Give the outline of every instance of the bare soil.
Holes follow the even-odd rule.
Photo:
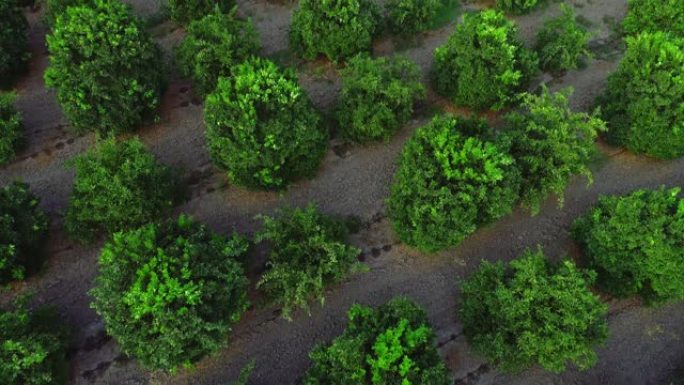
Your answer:
[[[201,100],[193,95],[190,83],[173,75],[164,98],[160,123],[140,130],[138,134],[162,162],[177,168],[190,185],[191,198],[174,211],[187,212],[224,235],[234,230],[247,234],[259,227],[254,215],[271,212],[285,205],[304,205],[313,200],[326,213],[359,216],[365,225],[352,241],[365,251],[363,257],[370,270],[328,290],[325,307],[314,306],[311,315],[295,312],[293,323],[281,319],[277,308],[254,306],[234,328],[229,347],[199,363],[196,369],[172,376],[140,370],[134,361],[121,355],[114,341],[107,337],[99,317],[90,309],[88,292],[97,272],[97,258],[101,242],[86,247],[69,242],[60,226],[71,189],[74,172],[66,166],[69,159],[94,145],[94,135],[77,136],[70,132],[53,93],[45,87],[41,76],[48,63],[43,28],[40,23],[41,11],[29,12],[32,59],[29,73],[18,83],[18,106],[24,116],[28,146],[14,162],[0,169],[1,184],[18,178],[28,182],[53,220],[47,265],[42,273],[0,295],[2,303],[21,293],[34,293],[33,305],[50,304],[56,306],[62,316],[77,331],[71,355],[71,384],[133,385],[142,384],[224,385],[235,379],[241,367],[254,358],[257,364],[250,385],[295,385],[310,364],[307,353],[315,344],[327,342],[343,331],[346,311],[352,303],[380,304],[397,295],[406,295],[425,307],[438,336],[439,349],[453,374],[454,384],[484,385],[489,384],[666,384],[684,377],[684,304],[647,308],[635,300],[606,299],[610,305],[610,339],[599,351],[599,364],[585,373],[572,369],[558,376],[536,368],[517,375],[502,374],[472,353],[465,341],[457,315],[458,282],[475,269],[481,260],[508,260],[537,245],[556,258],[579,253],[567,234],[570,223],[604,194],[626,193],[640,187],[677,186],[684,185],[684,159],[663,163],[599,144],[601,155],[594,165],[594,184],[577,177],[568,188],[562,209],[551,198],[536,217],[520,209],[487,228],[481,229],[455,249],[433,255],[421,254],[398,243],[385,216],[385,203],[400,148],[416,127],[426,122],[430,107],[389,142],[368,146],[349,145],[334,139],[316,179],[299,182],[283,193],[254,192],[228,185],[224,175],[212,166],[204,144]],[[576,90],[571,102],[576,109],[589,110],[621,55],[610,27],[613,20],[619,21],[626,13],[626,0],[568,0],[594,31],[592,46],[596,55],[583,69],[555,77],[545,73],[536,81],[549,83],[553,90],[571,85]],[[297,66],[301,82],[317,106],[327,111],[334,105],[340,84],[335,68],[327,63],[300,63],[287,52],[287,36],[293,5],[262,0],[238,1],[240,15],[251,17],[260,32],[265,55]],[[442,28],[424,34],[408,44],[383,36],[375,45],[376,54],[402,53],[420,64],[427,78],[434,48],[444,43],[457,20]],[[559,13],[555,2],[529,15],[517,18],[523,39],[531,45],[535,31],[545,18]],[[185,33],[168,21],[152,27],[153,36],[169,54]],[[153,18],[160,6],[153,0],[131,0],[137,14]],[[263,268],[264,255],[256,251],[250,264],[250,277],[256,277]],[[466,113],[431,93],[429,104],[457,113]],[[483,6],[476,4],[463,7],[467,10]]]

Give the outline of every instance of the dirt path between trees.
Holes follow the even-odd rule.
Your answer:
[[[41,77],[47,63],[43,29],[38,12],[30,14],[32,59],[29,74],[18,84],[18,106],[24,115],[28,148],[11,164],[0,169],[0,183],[19,178],[27,181],[53,219],[48,265],[45,272],[1,295],[3,303],[20,292],[35,292],[33,304],[55,304],[65,321],[76,327],[76,347],[72,352],[72,384],[110,384],[219,385],[231,382],[244,364],[255,358],[257,364],[250,385],[294,385],[309,365],[307,353],[315,344],[329,341],[344,330],[346,310],[355,302],[378,305],[397,295],[406,295],[425,307],[437,332],[440,351],[454,375],[454,384],[484,385],[489,384],[667,384],[675,378],[684,378],[684,305],[680,304],[654,309],[644,307],[635,300],[610,300],[610,340],[599,351],[599,365],[585,373],[572,369],[559,376],[534,369],[515,376],[501,374],[473,354],[465,342],[457,315],[458,281],[474,270],[481,260],[510,260],[527,248],[539,245],[551,256],[578,255],[568,235],[569,224],[604,194],[626,193],[641,187],[684,186],[684,160],[661,163],[601,145],[602,159],[594,164],[594,184],[578,178],[568,188],[563,209],[550,200],[534,218],[521,209],[471,236],[457,248],[435,255],[422,254],[398,244],[384,213],[396,157],[414,129],[427,121],[426,116],[416,119],[389,142],[370,146],[350,146],[334,140],[316,179],[299,182],[283,194],[252,192],[226,185],[225,177],[212,166],[204,145],[201,100],[193,96],[190,82],[173,79],[164,98],[160,123],[137,132],[162,163],[178,168],[190,185],[191,199],[175,210],[193,215],[216,231],[250,233],[258,227],[255,214],[270,213],[284,205],[303,205],[314,200],[324,212],[359,216],[365,225],[352,241],[361,248],[370,270],[328,290],[325,307],[313,306],[311,316],[297,312],[292,323],[279,318],[277,308],[257,308],[249,310],[232,334],[230,345],[216,356],[203,360],[193,372],[184,372],[174,377],[141,371],[134,362],[120,355],[115,343],[103,333],[103,325],[89,306],[88,292],[96,275],[99,244],[85,247],[69,243],[61,229],[61,215],[67,204],[74,173],[65,166],[69,159],[94,145],[93,135],[77,136],[70,132],[51,91],[46,90]],[[597,56],[586,68],[557,77],[539,76],[554,89],[574,86],[573,107],[587,110],[616,65],[612,46],[610,20],[620,20],[626,11],[626,0],[570,0],[592,29]],[[287,61],[287,31],[293,6],[257,1],[239,1],[240,14],[252,17],[261,35],[265,55]],[[339,90],[339,80],[331,66],[304,64],[298,66],[301,82],[316,105],[327,110],[333,105]],[[398,50],[421,65],[427,77],[434,48],[443,43],[454,28],[450,25],[428,33],[409,46],[382,37],[375,45],[376,54],[388,54]],[[557,3],[518,19],[523,38],[529,43],[543,18],[558,13]],[[153,35],[169,53],[184,33],[167,22],[153,27]],[[142,15],[154,15],[159,5],[149,0],[134,0],[134,9]],[[249,276],[256,277],[263,267],[264,256],[257,252],[250,264]],[[430,102],[455,110],[434,95]]]

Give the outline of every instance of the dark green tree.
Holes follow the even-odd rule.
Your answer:
[[[348,228],[342,220],[322,214],[312,205],[305,209],[283,209],[277,218],[262,216],[263,226],[255,238],[255,242],[266,242],[270,248],[267,264],[267,269],[257,285],[276,303],[283,306],[282,314],[284,318],[291,320],[291,311],[298,307],[310,312],[309,302],[312,298],[324,303],[324,292],[326,285],[339,282],[352,271],[358,270],[362,267],[357,260],[360,250],[347,244]]]
[[[215,11],[225,13],[230,12],[235,5],[235,0],[168,0],[168,6],[172,20],[182,24],[188,24],[194,20],[198,20]]]
[[[39,206],[39,201],[29,190],[27,184],[15,182],[0,189],[0,284],[4,284],[14,280],[24,279],[27,272],[33,272],[39,268],[42,261],[42,253],[49,225],[48,217]]]
[[[130,12],[130,7],[117,0],[94,0],[91,5],[70,6],[58,16],[52,34],[46,38],[50,57],[50,65],[45,73],[46,86],[57,89],[57,98],[68,120],[78,132],[95,131],[105,134],[128,131],[154,118],[163,86],[163,68],[160,51],[147,34],[140,20]]]
[[[540,0],[496,0],[496,8],[504,11],[509,12],[516,14],[521,14],[528,13],[540,4]]]
[[[341,130],[344,136],[352,140],[362,143],[384,139],[388,139],[410,119],[416,102],[425,98],[425,88],[420,81],[421,75],[419,67],[408,59],[402,58],[381,58],[373,59],[364,55],[360,55],[349,60],[346,67],[340,71],[342,79],[342,87],[337,114]]]
[[[668,189],[662,187],[657,190],[639,190],[625,196],[605,196],[600,198],[598,204],[573,223],[572,233],[584,251],[588,264],[598,272],[600,285],[613,295],[626,296],[638,294],[652,302],[662,302],[670,300],[684,300],[684,200],[679,197],[680,188]]]
[[[178,192],[177,183],[170,169],[157,163],[153,156],[137,138],[120,142],[110,139],[101,142],[92,150],[74,159],[72,165],[76,171],[76,177],[65,220],[66,229],[74,239],[85,242],[91,241],[100,233],[110,234],[116,231],[137,227],[157,219],[173,205]]]
[[[360,52],[370,51],[373,39],[379,29],[380,14],[378,5],[372,0],[300,0],[298,8],[294,12],[290,32],[290,44],[294,51],[308,60],[313,60],[321,53],[333,61],[337,61],[354,55]]]
[[[273,62],[265,59],[253,58],[235,67],[231,78],[220,77],[216,90],[208,95],[205,105],[206,137],[209,150],[216,165],[228,172],[229,178],[233,183],[253,188],[270,189],[282,189],[296,179],[315,175],[327,147],[328,133],[321,123],[321,117],[313,108],[308,97],[298,84],[294,70],[280,70]]]
[[[407,384],[420,385],[449,385],[448,372],[434,345],[435,337],[424,310],[410,300],[403,298],[396,298],[376,308],[357,305],[352,306],[348,313],[349,322],[344,333],[327,346],[319,345],[309,354],[313,364],[303,379],[303,385],[403,385]]]
[[[192,79],[201,94],[205,95],[215,89],[219,76],[231,77],[234,67],[260,51],[259,37],[250,20],[239,20],[235,18],[235,9],[227,14],[215,12],[190,23],[187,35],[176,52],[177,59],[181,72]]]
[[[617,70],[608,79],[606,93],[598,100],[602,107],[603,115],[608,124],[609,132],[608,139],[613,143],[622,145],[636,153],[643,153],[660,159],[672,159],[684,155],[684,86],[684,38],[677,38],[662,32],[655,32],[626,37],[627,50]]]
[[[592,35],[583,26],[578,23],[573,8],[564,4],[561,4],[562,15],[558,17],[546,21],[542,27],[537,33],[535,49],[539,56],[540,62],[540,67],[545,70],[558,71],[576,69],[583,57],[590,57],[591,55],[587,48],[587,44]]]
[[[405,35],[413,34],[425,31],[429,29],[430,23],[437,15],[444,5],[446,0],[388,0],[385,4],[388,16],[388,20],[390,28],[393,32]]]
[[[505,134],[511,141],[511,152],[522,175],[521,192],[521,200],[534,214],[538,213],[541,203],[552,193],[558,195],[559,203],[563,204],[563,193],[572,176],[579,174],[586,176],[591,183],[592,174],[588,166],[595,151],[594,143],[599,133],[606,130],[605,123],[600,119],[598,110],[592,114],[574,112],[569,108],[568,98],[573,91],[570,87],[552,95],[544,86],[540,95],[523,94],[521,110],[507,114],[505,118],[507,129]]]
[[[116,233],[111,241],[105,244],[100,257],[100,271],[91,294],[94,299],[92,306],[104,319],[108,333],[115,338],[125,353],[135,357],[144,367],[174,371],[180,366],[190,366],[204,356],[224,346],[232,326],[247,308],[246,292],[248,281],[238,259],[243,258],[248,249],[248,241],[235,234],[229,239],[223,238],[185,216],[181,216],[176,220],[169,220],[161,224],[149,224],[137,229]]]
[[[17,149],[21,147],[23,143],[23,129],[21,119],[21,115],[14,106],[16,95],[13,93],[6,93],[0,92],[0,164],[4,164],[12,160],[15,156]]]
[[[432,252],[455,246],[479,227],[510,213],[518,197],[520,175],[513,158],[508,154],[508,149],[502,144],[479,138],[472,134],[486,134],[490,129],[485,121],[473,118],[469,119],[446,117],[436,117],[431,123],[418,129],[412,138],[407,142],[401,155],[388,202],[388,211],[394,230],[403,242],[424,251]]]
[[[506,371],[519,371],[538,363],[544,368],[553,372],[562,372],[570,362],[582,369],[587,369],[595,364],[597,355],[594,349],[607,339],[607,308],[590,289],[595,276],[595,272],[579,270],[569,259],[552,265],[540,250],[536,252],[527,251],[522,257],[513,261],[507,266],[500,262],[493,264],[483,261],[479,270],[464,282],[461,287],[460,317],[464,326],[464,332],[475,351]]]
[[[24,69],[26,62],[30,56],[27,46],[27,37],[28,23],[21,8],[16,0],[0,0],[0,20],[2,23],[0,26],[0,87],[9,85],[16,75]]]
[[[0,378],[3,384],[30,385],[61,385],[66,384],[68,367],[66,360],[67,331],[59,325],[56,313],[47,307],[30,313],[22,302],[10,310],[0,310]]]
[[[479,109],[500,109],[511,102],[515,94],[526,87],[531,77],[536,71],[537,60],[534,53],[527,51],[517,37],[517,29],[514,24],[506,19],[503,13],[492,10],[486,10],[477,13],[464,15],[464,22],[457,25],[455,31],[444,45],[436,49],[433,73],[434,83],[438,92],[458,105]]]
[[[684,37],[684,2],[677,0],[628,0],[629,7],[628,12],[623,22],[623,28],[625,33],[631,35],[636,35],[642,32],[657,32],[659,31],[671,33],[676,36]]]

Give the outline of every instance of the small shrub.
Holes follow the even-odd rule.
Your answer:
[[[388,0],[385,5],[388,15],[388,20],[390,28],[393,32],[405,35],[412,34],[425,31],[429,29],[430,23],[437,15],[440,10],[444,6],[445,0]]]
[[[437,91],[457,104],[478,109],[500,109],[510,102],[515,93],[525,88],[530,78],[536,70],[536,58],[533,53],[526,50],[516,37],[517,30],[514,24],[506,19],[502,13],[491,10],[487,10],[472,14],[465,14],[463,23],[457,25],[455,30],[445,45],[436,49],[435,54],[434,80]]]
[[[464,326],[464,333],[475,350],[506,371],[520,371],[537,363],[547,370],[554,372],[563,372],[569,362],[584,370],[594,365],[598,357],[593,349],[607,339],[607,307],[589,290],[596,274],[592,271],[585,272],[578,269],[573,262],[567,260],[555,265],[551,265],[540,250],[536,252],[529,251],[506,267],[500,262],[493,264],[484,261],[477,272],[463,283],[460,316]]]
[[[27,311],[23,303],[18,305],[12,310],[0,310],[0,376],[5,384],[38,385],[57,385],[66,384],[66,333],[64,329],[58,326],[57,317],[53,310],[45,308],[32,312]]]
[[[46,38],[50,55],[50,65],[45,74],[46,85],[57,90],[57,98],[68,120],[77,131],[82,132],[94,130],[104,134],[124,132],[142,124],[152,117],[159,104],[163,81],[161,55],[159,50],[147,34],[139,19],[131,14],[129,7],[116,0],[94,0],[91,6],[71,6],[58,17],[52,33]]]
[[[583,57],[590,57],[590,53],[587,49],[587,44],[591,35],[586,29],[577,22],[574,10],[569,6],[561,4],[562,15],[556,18],[546,21],[537,34],[536,49],[540,59],[540,67],[545,70],[558,71],[576,69]]]
[[[341,70],[342,86],[338,111],[338,119],[344,136],[358,142],[366,142],[389,138],[411,118],[415,102],[425,97],[425,88],[420,82],[420,70],[417,65],[407,59],[401,58],[383,58],[373,59],[361,55],[350,59],[345,69]]]
[[[77,6],[92,6],[95,2],[92,0],[46,0],[46,9],[43,20],[45,25],[51,30],[55,25],[58,17],[64,13],[68,7]]]
[[[48,217],[39,206],[39,201],[28,189],[28,185],[19,182],[15,182],[0,189],[0,284],[4,284],[12,280],[24,279],[26,271],[37,270],[41,261],[42,247],[46,237],[49,225]]]
[[[611,295],[626,296],[638,294],[653,302],[684,299],[684,200],[679,197],[680,188],[668,189],[663,187],[657,190],[639,190],[625,196],[605,196],[600,199],[597,205],[573,224],[573,235],[582,247],[589,264],[599,275],[599,282]]]
[[[337,219],[323,215],[312,205],[304,210],[296,209],[287,209],[282,211],[277,219],[263,216],[263,227],[255,238],[255,242],[268,242],[270,249],[266,270],[257,286],[264,290],[267,295],[277,303],[283,306],[282,314],[286,319],[290,319],[290,313],[294,308],[299,307],[309,311],[308,301],[314,298],[324,303],[324,291],[327,284],[340,282],[351,271],[361,268],[357,261],[360,250],[345,243],[348,233],[345,223]]]
[[[177,59],[181,72],[192,79],[202,95],[214,90],[220,76],[231,76],[233,67],[241,63],[249,57],[257,54],[260,49],[259,37],[250,20],[244,21],[235,19],[235,10],[228,14],[213,13],[191,23],[188,29],[188,34],[177,50]]]
[[[602,105],[603,117],[608,123],[609,132],[608,139],[613,143],[623,145],[631,151],[663,159],[672,159],[684,155],[684,87],[684,38],[675,38],[661,32],[644,34],[626,38],[627,50],[617,70],[608,79],[606,92],[598,101]]]
[[[169,220],[161,224],[149,224],[134,230],[116,233],[111,241],[105,244],[100,257],[100,271],[91,294],[94,299],[92,306],[104,319],[108,333],[115,338],[125,353],[136,357],[144,367],[174,371],[179,366],[190,366],[202,357],[223,347],[232,326],[247,308],[246,290],[249,283],[237,258],[242,258],[248,249],[248,242],[236,234],[229,239],[223,238],[185,216],[181,216],[176,220]]]
[[[410,300],[402,298],[396,298],[375,309],[356,304],[352,306],[348,313],[349,322],[344,333],[327,346],[319,345],[309,354],[313,364],[306,374],[303,381],[303,385],[339,385],[350,384],[361,385],[394,384],[433,385],[449,385],[448,372],[434,345],[435,337],[424,310]]]
[[[539,212],[540,203],[552,193],[557,195],[562,205],[563,193],[571,177],[578,174],[584,175],[591,181],[592,175],[588,165],[595,151],[594,143],[599,133],[606,130],[605,123],[600,119],[598,111],[591,115],[573,112],[569,107],[568,98],[573,91],[569,88],[551,95],[544,86],[540,96],[523,94],[521,111],[508,114],[506,120],[508,127],[507,135],[511,140],[511,152],[522,175],[521,200],[535,214]]]
[[[314,60],[319,54],[323,54],[333,61],[337,61],[371,49],[372,41],[378,30],[378,21],[380,17],[378,4],[371,0],[300,0],[298,8],[294,12],[290,32],[290,43],[294,51],[308,60]]]
[[[684,37],[684,3],[680,0],[628,0],[629,7],[628,12],[623,22],[623,29],[626,34],[631,35],[636,35],[642,32],[655,32],[659,31],[672,33],[674,36]]]
[[[198,20],[215,11],[220,12],[229,12],[235,5],[235,0],[168,0],[168,6],[172,20],[182,24],[188,24],[194,20]]]
[[[208,95],[205,106],[206,136],[210,153],[215,163],[221,168],[227,170],[230,180],[236,184],[255,188],[280,189],[295,179],[314,176],[326,149],[328,136],[319,115],[313,108],[305,92],[299,87],[295,73],[290,69],[282,71],[272,62],[265,59],[254,58],[234,68],[232,78],[219,78],[216,90]]]
[[[516,14],[523,14],[529,12],[536,7],[541,3],[539,0],[496,0],[496,8],[503,11],[510,12]]]
[[[403,242],[424,251],[432,252],[456,245],[479,227],[509,213],[518,197],[519,181],[520,176],[513,159],[502,145],[468,135],[468,133],[482,133],[490,130],[484,120],[443,117],[438,117],[426,126],[419,128],[413,137],[407,142],[401,155],[388,202],[388,209],[394,230]]]
[[[72,164],[76,171],[76,177],[65,220],[66,229],[74,239],[85,242],[93,240],[99,233],[104,232],[108,234],[125,229],[133,228],[157,219],[173,205],[176,186],[170,170],[156,162],[153,156],[137,138],[117,143],[113,138],[103,141],[94,149],[76,158]]]
[[[5,86],[9,85],[14,76],[23,70],[26,62],[30,56],[27,50],[27,37],[28,23],[21,9],[16,0],[0,0],[0,19],[2,23],[0,30],[0,86]]]
[[[22,146],[23,142],[23,130],[20,113],[14,108],[15,97],[15,93],[4,93],[0,92],[0,165],[4,164],[13,159],[18,148]]]

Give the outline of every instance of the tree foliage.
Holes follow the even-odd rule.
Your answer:
[[[525,88],[530,78],[536,70],[537,60],[534,54],[526,50],[517,37],[517,29],[514,24],[506,19],[503,13],[492,10],[487,10],[472,14],[465,14],[463,23],[458,24],[455,31],[444,45],[435,50],[434,81],[437,91],[457,104],[478,109],[500,109],[510,102],[515,94]]]
[[[421,73],[417,65],[405,58],[381,58],[373,59],[364,55],[360,55],[349,60],[346,67],[340,71],[342,79],[342,87],[337,115],[344,136],[358,142],[366,142],[383,139],[388,139],[412,117],[414,104],[425,97],[425,89],[420,81]]]
[[[540,4],[540,0],[496,0],[496,8],[504,11],[509,12],[516,14],[523,14],[529,12]]]
[[[372,41],[378,31],[379,7],[373,0],[300,0],[298,8],[294,12],[290,32],[290,44],[293,50],[308,60],[313,60],[321,53],[333,61],[337,61],[371,49]]]
[[[199,20],[215,11],[220,12],[229,12],[235,5],[235,0],[168,0],[168,6],[172,20],[182,24],[187,24],[195,20]]]
[[[684,299],[684,200],[679,197],[680,188],[667,189],[663,187],[657,190],[638,190],[626,196],[603,196],[596,206],[573,223],[573,234],[582,247],[588,262],[599,273],[599,284],[613,295],[624,296],[638,294],[653,302]]]
[[[568,99],[572,92],[571,87],[552,94],[544,86],[541,95],[523,94],[521,110],[510,113],[506,116],[507,129],[506,134],[511,142],[511,152],[522,175],[521,200],[534,214],[538,213],[540,205],[552,192],[557,195],[562,205],[563,193],[572,176],[579,174],[585,176],[591,181],[592,175],[588,165],[595,150],[594,143],[599,133],[606,130],[605,123],[600,119],[598,110],[592,114],[574,112],[569,108]]]
[[[348,313],[349,322],[344,333],[327,346],[320,345],[313,349],[310,355],[313,365],[306,374],[303,381],[303,385],[407,385],[449,385],[448,372],[434,345],[434,334],[424,311],[416,304],[406,298],[396,298],[375,309],[357,304],[351,307]]]
[[[437,14],[444,5],[445,0],[388,0],[385,4],[387,11],[390,29],[396,33],[407,35],[425,31],[429,29],[430,23],[437,15]]]
[[[661,32],[655,32],[626,37],[627,50],[617,70],[609,77],[605,94],[600,98],[604,119],[608,122],[609,134],[608,138],[611,142],[623,145],[631,151],[663,159],[672,159],[684,155],[684,38],[676,38]]]
[[[20,303],[10,310],[0,310],[0,377],[4,384],[31,385],[57,385],[66,384],[66,339],[67,335],[64,328],[58,326],[56,314],[48,308],[43,308],[33,312],[27,311],[24,303]]]
[[[95,130],[101,133],[120,133],[136,127],[153,117],[160,102],[160,94],[163,87],[162,63],[160,51],[150,38],[138,18],[133,16],[128,6],[117,0],[93,0],[93,4],[68,7],[57,19],[51,35],[46,38],[50,57],[50,65],[45,73],[45,85],[57,89],[57,98],[66,116],[74,128],[80,132]]]
[[[43,20],[46,26],[51,29],[55,26],[58,16],[64,13],[68,7],[77,6],[92,6],[95,2],[92,0],[45,0],[46,10],[44,15]]]
[[[460,316],[464,326],[464,332],[475,350],[506,371],[520,371],[536,363],[553,372],[563,372],[570,361],[583,370],[593,366],[597,359],[594,348],[607,339],[607,308],[589,288],[594,279],[595,273],[591,271],[581,271],[570,261],[566,260],[555,265],[550,263],[540,250],[536,252],[528,251],[520,258],[505,266],[500,262],[493,264],[484,261],[478,271],[463,283]]]
[[[104,232],[108,234],[125,229],[136,227],[157,219],[172,206],[178,192],[176,181],[172,176],[170,169],[157,163],[153,156],[137,138],[120,142],[110,139],[102,141],[97,147],[74,159],[72,165],[76,171],[76,177],[65,220],[65,226],[71,236],[79,241],[90,242],[99,234]]]
[[[313,205],[305,209],[286,209],[280,212],[278,218],[263,216],[263,226],[255,238],[255,242],[267,242],[270,248],[267,264],[267,270],[257,284],[275,302],[283,306],[282,315],[287,319],[291,319],[290,314],[297,306],[309,312],[308,301],[314,298],[324,304],[324,291],[327,284],[340,282],[351,271],[357,270],[361,267],[357,260],[360,250],[345,243],[348,235],[348,229],[344,222],[338,219],[321,214]]]
[[[247,308],[246,290],[249,283],[238,260],[248,251],[248,242],[236,234],[227,240],[185,216],[181,216],[176,220],[169,220],[161,224],[149,224],[134,230],[116,233],[111,241],[105,244],[100,257],[100,271],[91,294],[94,299],[92,306],[104,319],[108,333],[115,338],[124,352],[137,358],[144,367],[155,369],[174,370],[181,365],[189,366],[204,356],[224,346],[232,326]]]
[[[15,182],[0,188],[0,285],[13,280],[23,279],[27,271],[37,270],[41,261],[42,247],[46,237],[49,225],[48,217],[39,206],[39,201],[29,190],[27,184]]]
[[[546,21],[537,34],[536,41],[536,50],[539,56],[541,68],[546,70],[557,71],[576,69],[583,57],[588,57],[591,55],[587,48],[587,44],[592,35],[586,29],[578,23],[573,8],[561,3],[562,16]]]
[[[280,70],[273,62],[265,59],[253,58],[234,68],[232,78],[219,78],[216,90],[208,95],[205,106],[206,136],[210,153],[215,163],[221,168],[227,170],[229,179],[236,184],[254,188],[281,189],[293,180],[304,177],[312,177],[316,172],[326,150],[328,133],[321,123],[321,117],[313,108],[308,97],[298,84],[294,70]]]
[[[676,36],[684,37],[684,2],[677,0],[628,0],[629,7],[628,12],[623,22],[623,29],[627,35],[635,35],[644,32],[655,32],[659,31],[671,33]]]
[[[23,129],[21,119],[21,114],[15,109],[14,104],[16,97],[15,93],[6,93],[0,92],[0,165],[8,162],[13,159],[17,150],[23,143]]]
[[[250,20],[245,21],[236,19],[234,10],[227,14],[217,12],[209,14],[201,19],[190,23],[187,35],[177,50],[177,59],[181,72],[192,79],[202,95],[214,90],[220,76],[231,76],[233,67],[259,52],[260,46],[258,35]]]
[[[0,20],[2,23],[0,26],[0,86],[7,86],[17,73],[24,69],[25,64],[30,56],[27,49],[27,37],[28,23],[21,9],[16,0],[0,0]]]
[[[517,200],[520,176],[513,159],[502,144],[479,138],[471,135],[487,133],[490,129],[485,121],[473,118],[469,119],[446,117],[437,117],[429,124],[418,129],[413,137],[407,142],[401,155],[388,202],[388,211],[395,231],[403,242],[425,251],[432,252],[456,245],[479,227],[509,213]]]

